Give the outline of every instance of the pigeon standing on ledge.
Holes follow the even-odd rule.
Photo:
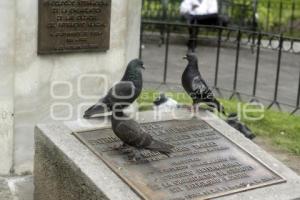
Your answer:
[[[98,101],[98,103],[86,110],[84,114],[84,118],[88,119],[89,118],[96,114],[101,114],[106,112],[110,112],[116,104],[117,109],[121,109],[125,108],[135,101],[140,94],[142,90],[143,84],[142,73],[142,69],[145,69],[142,61],[138,59],[133,59],[128,65],[121,81],[112,87],[108,92],[106,96]]]
[[[217,109],[220,114],[222,112],[226,117],[226,114],[224,108],[220,103],[214,96],[214,95],[205,82],[200,73],[198,67],[198,60],[195,54],[191,53],[189,53],[184,57],[188,62],[188,64],[184,71],[182,75],[182,85],[185,90],[193,100],[193,104],[194,112],[196,108],[196,104],[201,103],[207,103],[208,106],[213,107]]]
[[[128,145],[137,149],[137,150],[144,149],[159,152],[165,155],[169,156],[169,154],[173,152],[172,151],[173,146],[156,140],[141,127],[137,122],[133,120],[128,118],[123,112],[114,112],[113,111],[111,123],[112,121],[112,129],[113,131],[120,140],[126,145]],[[134,155],[137,156],[139,155]]]
[[[240,132],[247,138],[251,140],[255,138],[255,136],[252,132],[245,124],[241,123],[238,119],[238,117],[236,113],[233,113],[229,115],[227,120],[226,121],[230,126],[234,128]]]

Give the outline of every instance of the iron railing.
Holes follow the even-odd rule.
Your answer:
[[[281,105],[289,106],[293,108],[292,114],[296,113],[300,108],[300,57],[296,56],[299,60],[296,68],[299,68],[299,76],[297,80],[291,80],[291,84],[298,80],[298,90],[294,92],[297,93],[297,98],[294,105],[286,102],[279,102],[278,98],[278,94],[280,79],[280,74],[282,71],[282,54],[287,53],[296,55],[300,54],[300,39],[291,37],[287,37],[282,34],[272,34],[264,32],[258,32],[247,30],[217,26],[213,26],[193,25],[194,28],[207,29],[212,32],[216,32],[210,39],[216,42],[216,52],[215,56],[216,60],[213,87],[220,95],[223,89],[219,85],[219,76],[221,49],[224,43],[229,43],[235,46],[234,48],[236,52],[234,59],[234,72],[232,89],[229,90],[231,94],[230,99],[234,97],[241,99],[241,95],[251,96],[251,101],[257,101],[260,99],[269,101],[268,109],[276,105],[281,111]],[[261,51],[267,49],[277,54],[273,59],[276,59],[276,72],[274,86],[273,98],[267,98],[257,95],[258,79],[259,70],[263,67],[260,65]],[[163,77],[162,84],[168,84],[167,77],[169,66],[169,47],[171,38],[176,37],[176,33],[172,30],[187,29],[191,27],[184,23],[169,23],[158,21],[143,20],[141,28],[141,41],[140,56],[142,59],[143,53],[142,45],[149,32],[149,27],[164,27],[166,31],[165,38],[164,63],[162,67],[163,69]],[[241,49],[246,47],[251,48],[256,54],[255,62],[254,66],[248,66],[254,69],[253,80],[251,93],[247,93],[238,91],[238,78],[240,66],[240,55]],[[250,55],[252,51],[248,51]]]
[[[219,14],[223,16],[225,15],[229,17],[229,27],[240,27],[241,29],[254,30],[260,30],[265,32],[282,33],[289,36],[300,36],[300,0],[218,0],[219,4]],[[182,0],[143,0],[143,5],[142,16],[144,20],[160,20],[172,22],[184,22],[184,18],[179,14],[179,7]]]

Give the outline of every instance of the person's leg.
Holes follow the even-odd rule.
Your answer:
[[[219,25],[219,15],[217,14],[207,14],[209,15],[204,15],[199,17],[198,19],[198,23],[200,24],[207,25]]]
[[[191,26],[193,22],[193,17],[192,16],[188,16],[190,17],[187,19],[189,26],[190,24],[189,29],[189,39],[187,43],[188,50],[190,50],[192,46],[193,34],[193,27]]]
[[[196,28],[192,26],[197,24],[197,20],[195,16],[190,16],[189,24],[192,25],[189,28],[189,36],[188,47],[188,51],[190,51],[194,52],[196,47],[196,43],[198,31],[197,28]]]
[[[163,0],[161,1],[162,7],[162,11],[163,13],[162,20],[166,21],[167,19],[167,14],[168,4],[168,0]],[[166,33],[165,27],[164,25],[160,25],[160,41],[159,45],[160,47],[163,43],[164,45],[165,40],[164,42],[165,38],[165,31]]]
[[[219,15],[218,17],[219,25],[226,27],[228,26],[229,22],[229,17],[226,15]]]
[[[193,53],[197,47],[198,42],[198,38],[199,28],[197,27],[195,27],[194,32],[194,49]],[[195,20],[194,25],[200,25],[199,20],[198,22],[198,17],[195,17]]]

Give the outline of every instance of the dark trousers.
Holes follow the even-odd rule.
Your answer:
[[[216,25],[227,26],[228,22],[228,21],[226,17],[222,17],[217,14],[211,14],[207,15],[192,15],[188,16],[188,23],[191,25]],[[190,26],[189,29],[189,40],[187,45],[189,50],[190,51],[194,52],[197,46],[197,38],[199,30],[199,28],[197,27]]]

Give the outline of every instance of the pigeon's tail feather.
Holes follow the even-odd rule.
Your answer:
[[[251,140],[255,138],[255,134],[246,126],[247,125],[241,124],[238,130],[247,138]]]
[[[213,98],[212,103],[214,104],[210,106],[217,108],[216,109],[218,110],[219,113],[225,114],[223,115],[227,116],[227,112],[226,114],[225,109],[221,104],[216,98]]]
[[[86,110],[83,117],[87,119],[96,114],[101,114],[107,112],[111,111],[110,110],[109,108],[102,104],[96,104],[92,106]]]
[[[255,138],[256,137],[254,133],[244,124],[239,121],[240,120],[234,119],[236,120],[227,120],[226,122],[231,126],[237,130],[241,133],[247,138],[251,140]]]
[[[169,153],[170,155],[173,151],[172,150],[174,147],[171,145],[155,140],[153,140],[151,144],[147,147],[147,149],[155,151],[157,151],[168,156],[169,158]]]

